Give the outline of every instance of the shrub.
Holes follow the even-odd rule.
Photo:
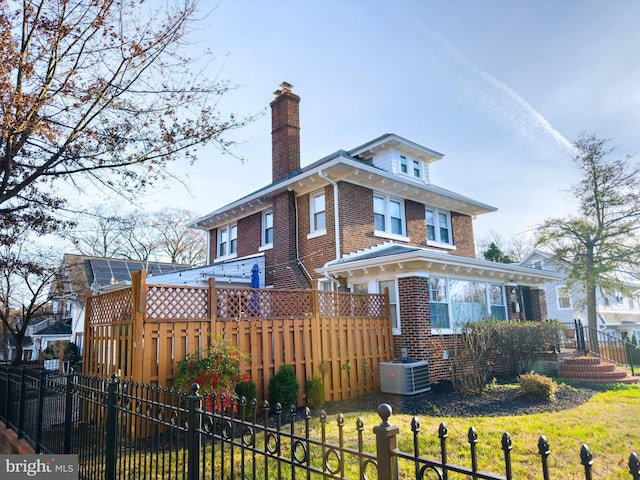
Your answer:
[[[307,396],[307,402],[311,408],[317,408],[321,407],[324,403],[324,386],[321,378],[317,377],[313,377],[305,382],[305,392]]]
[[[247,419],[251,417],[253,413],[252,405],[252,401],[255,400],[257,401],[257,388],[255,383],[252,379],[245,378],[237,382],[235,388],[235,393],[238,398],[237,405],[240,406],[240,400],[243,396],[246,400],[246,405],[245,409],[244,418]]]
[[[268,400],[273,407],[278,402],[285,409],[292,405],[296,405],[299,389],[299,385],[294,368],[290,365],[284,364],[279,369],[277,373],[271,377],[268,387]]]
[[[241,352],[233,345],[228,344],[224,338],[218,336],[206,351],[193,354],[178,362],[177,367],[178,372],[173,381],[173,387],[179,389],[190,390],[192,384],[196,383],[200,386],[199,393],[213,393],[224,394],[227,398],[227,403],[235,392],[236,383],[242,380],[249,382],[249,377],[240,378],[240,363],[248,361],[248,354]]]
[[[528,374],[521,374],[519,377],[519,382],[522,394],[528,397],[547,401],[551,401],[555,400],[555,393],[558,387],[556,383],[550,378],[532,372]]]
[[[257,389],[256,385],[254,381],[250,379],[242,379],[236,383],[235,389],[235,393],[238,398],[245,397],[247,404],[249,407],[253,399],[257,400]]]

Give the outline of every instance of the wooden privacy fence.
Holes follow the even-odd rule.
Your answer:
[[[304,382],[313,377],[323,378],[326,402],[356,397],[379,389],[379,362],[390,360],[393,353],[388,294],[362,294],[308,290],[285,290],[218,287],[211,278],[207,287],[154,285],[146,283],[146,273],[142,271],[132,273],[132,286],[96,295],[88,295],[85,316],[84,372],[108,378],[113,372],[121,378],[141,383],[170,386],[180,359],[209,347],[213,337],[220,335],[252,358],[240,367],[257,385],[259,398],[265,398],[270,377],[285,363],[293,366],[301,387],[298,402],[304,403]]]

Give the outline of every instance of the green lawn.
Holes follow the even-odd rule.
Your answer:
[[[471,467],[468,439],[469,428],[474,427],[478,434],[479,470],[504,475],[504,459],[501,448],[501,439],[504,432],[510,432],[513,446],[512,457],[514,479],[535,479],[542,478],[540,457],[538,453],[538,438],[545,434],[550,446],[549,462],[552,479],[584,479],[584,468],[580,463],[580,450],[583,444],[587,444],[594,458],[593,479],[631,479],[627,466],[630,452],[640,452],[640,385],[614,387],[593,397],[590,401],[574,409],[559,412],[520,416],[486,417],[466,418],[418,417],[420,424],[420,455],[435,459],[439,458],[438,426],[442,421],[447,425],[449,462],[466,467]],[[406,452],[413,452],[411,425],[412,416],[398,414],[391,417],[391,423],[400,427],[399,450]],[[361,418],[366,426],[365,432],[381,421],[376,413],[367,413],[346,415],[347,431],[351,431],[357,417]],[[402,478],[412,478],[413,465],[401,465]],[[451,480],[465,477],[450,475]],[[334,442],[337,438],[331,437],[327,441]]]

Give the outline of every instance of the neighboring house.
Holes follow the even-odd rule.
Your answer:
[[[131,277],[131,272],[145,270],[148,276],[171,274],[190,269],[190,265],[181,265],[159,262],[145,262],[121,259],[96,257],[72,254],[64,254],[59,276],[52,285],[50,293],[53,313],[57,323],[68,326],[71,332],[69,339],[77,345],[80,351],[82,350],[84,333],[84,312],[87,292],[94,294],[121,284],[129,284]]]
[[[300,166],[299,97],[291,91],[291,85],[283,83],[272,103],[272,181],[264,187],[192,222],[189,226],[207,231],[209,263],[222,267],[230,261],[240,262],[264,255],[264,269],[260,272],[265,285],[276,288],[309,288],[317,283],[321,289],[376,293],[389,289],[395,354],[430,360],[443,349],[434,347],[434,340],[447,343],[459,322],[490,317],[543,320],[547,318],[545,296],[539,285],[562,278],[558,273],[476,259],[473,218],[495,211],[494,207],[432,184],[429,172],[430,165],[442,158],[442,154],[394,134],[386,134],[351,150],[341,150],[305,166]],[[449,367],[433,365],[444,372]]]
[[[604,292],[598,287],[596,291],[597,319],[599,329],[618,338],[624,339],[631,338],[636,334],[636,339],[640,339],[640,284],[629,284],[630,295],[625,295],[620,292]],[[581,320],[583,325],[587,325],[587,316],[585,294],[577,289],[570,290],[567,286],[564,274],[561,279],[542,284],[547,300],[547,308],[549,318],[557,319],[563,323],[573,325],[575,319]],[[538,249],[534,249],[521,260],[520,265],[537,269],[562,272],[561,266],[554,260],[552,255]]]

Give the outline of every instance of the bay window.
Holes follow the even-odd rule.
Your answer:
[[[492,284],[482,281],[437,277],[429,278],[429,286],[431,322],[432,330],[441,329],[450,330],[461,324],[471,321],[479,321],[493,318],[506,321],[507,317],[503,285],[499,284]]]

